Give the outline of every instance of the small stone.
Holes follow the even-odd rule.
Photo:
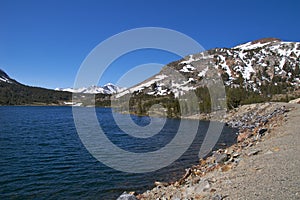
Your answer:
[[[233,153],[232,156],[234,158],[238,157],[239,156],[241,155],[238,153]]]
[[[192,184],[196,184],[202,179],[198,176],[196,177],[192,180]]]
[[[210,183],[215,183],[217,180],[214,178],[212,178],[208,180]]]
[[[226,146],[226,143],[219,143],[220,146]]]
[[[240,133],[237,138],[237,142],[242,142],[248,138],[252,136],[252,133],[247,131],[246,132]]]
[[[215,162],[221,164],[227,161],[228,159],[228,155],[224,153],[220,154],[222,153],[216,153],[214,154],[215,160]]]
[[[212,193],[216,192],[216,189],[213,188],[209,191]]]
[[[221,171],[223,172],[226,172],[230,170],[231,168],[232,170],[232,165],[228,164],[229,165],[225,165],[221,167]]]
[[[274,146],[273,151],[277,152],[281,149],[279,147],[275,147]]]
[[[266,128],[262,128],[257,132],[261,135],[264,135],[265,133],[268,129]]]
[[[161,186],[165,187],[169,185],[167,182],[163,182],[155,181],[154,184],[156,186],[158,186],[163,187]]]
[[[223,198],[221,195],[217,194],[213,196],[212,199],[213,200],[222,200]]]
[[[179,181],[176,181],[174,184],[175,187],[179,187],[180,185]]]
[[[247,156],[257,155],[261,150],[253,150],[248,153],[247,152]]]
[[[233,147],[230,147],[226,149],[224,153],[226,153],[228,155],[232,154],[234,150]]]
[[[131,191],[127,194],[134,195],[136,195],[136,192],[135,191]]]
[[[273,154],[274,153],[270,150],[269,149],[266,153],[265,151],[265,155]]]
[[[206,164],[206,160],[202,159],[201,158],[199,162],[200,166],[204,166]]]

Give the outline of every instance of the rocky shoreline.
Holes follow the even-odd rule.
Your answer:
[[[277,133],[277,129],[287,122],[289,112],[299,109],[299,104],[277,103],[263,103],[242,106],[227,113],[225,117],[221,121],[234,128],[239,128],[237,139],[237,143],[224,149],[220,149],[212,152],[211,156],[204,159],[200,159],[198,164],[186,169],[185,175],[178,181],[170,183],[155,182],[155,186],[153,189],[137,195],[129,194],[124,194],[119,197],[118,200],[133,199],[138,199],[142,200],[151,199],[165,200],[170,199],[174,200],[185,199],[211,199],[215,200],[228,199],[233,199],[229,194],[223,194],[219,188],[226,186],[226,180],[230,184],[227,175],[236,170],[242,164],[261,154],[271,154],[278,151],[279,147],[271,149],[267,147],[262,148],[258,148],[259,145],[270,138],[275,137]],[[255,172],[261,170],[260,167],[252,166],[247,167]]]

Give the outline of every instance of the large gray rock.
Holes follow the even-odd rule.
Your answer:
[[[117,200],[138,200],[134,195],[128,194],[127,193],[123,193],[120,197],[119,196]]]

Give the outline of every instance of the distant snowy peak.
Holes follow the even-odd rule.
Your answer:
[[[4,71],[0,69],[0,82],[13,83],[14,82]]]
[[[107,83],[109,84],[105,84],[103,87],[99,86],[94,86],[79,88],[63,88],[65,89],[60,88],[56,88],[55,90],[60,91],[65,91],[75,93],[95,94],[114,94],[118,93],[123,90],[126,89],[117,86],[111,83]]]

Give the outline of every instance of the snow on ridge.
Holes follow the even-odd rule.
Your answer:
[[[8,83],[12,83],[9,79],[4,77],[0,77],[0,81]]]
[[[128,89],[126,89],[117,94],[116,97],[117,98],[121,97],[127,94],[135,92],[139,92],[143,90],[144,88],[149,87],[156,82],[160,81],[169,76],[162,74],[160,74],[155,76],[150,80],[145,82],[132,87]]]
[[[139,91],[145,88],[146,87],[152,86],[150,85],[152,84],[163,79],[167,77],[166,75],[162,74],[161,75],[157,75],[152,79],[151,80],[146,82],[147,83],[143,83],[129,89],[129,90],[133,92],[134,91]]]
[[[270,44],[271,43],[273,42],[269,42],[263,43],[259,42],[254,44],[252,42],[248,42],[248,43],[243,44],[233,47],[233,49],[249,50],[258,48],[263,47]]]
[[[184,64],[189,64],[194,61],[196,60],[193,58],[193,55],[189,55],[189,59],[181,62],[179,63]]]

